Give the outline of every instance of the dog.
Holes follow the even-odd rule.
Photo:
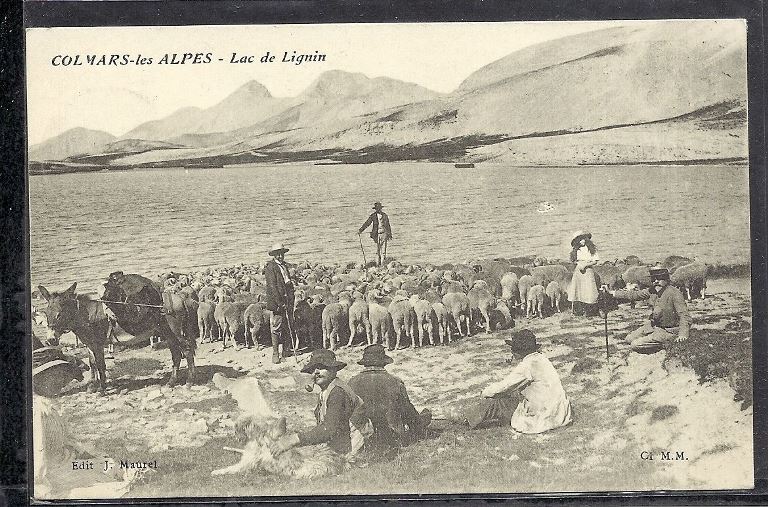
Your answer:
[[[263,394],[257,378],[249,377],[238,379],[230,379],[217,372],[213,378],[214,384],[220,389],[230,393],[243,413],[235,423],[235,432],[238,437],[247,443],[243,449],[227,447],[223,449],[239,453],[241,459],[233,465],[211,471],[212,476],[236,474],[258,470],[277,475],[300,478],[316,478],[337,474],[346,468],[346,460],[323,444],[291,449],[275,457],[269,446],[287,432],[286,417],[281,417],[272,410]]]

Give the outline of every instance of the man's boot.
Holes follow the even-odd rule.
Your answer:
[[[273,335],[272,338],[272,346],[273,350],[272,363],[275,364],[279,364],[281,360],[280,355],[279,346],[277,338]]]

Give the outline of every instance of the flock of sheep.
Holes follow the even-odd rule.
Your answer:
[[[365,267],[361,264],[335,265],[304,262],[291,266],[290,273],[296,283],[294,329],[298,347],[313,349],[323,347],[334,349],[341,345],[385,343],[390,349],[449,343],[455,335],[468,336],[481,327],[485,332],[512,327],[515,314],[529,318],[561,311],[574,268],[573,264],[539,258],[519,258],[470,261],[462,264],[430,265],[405,265],[395,261],[380,267]],[[186,274],[167,273],[159,277],[158,282],[164,290],[185,292],[199,300],[198,317],[199,336],[204,341],[222,340],[225,348],[228,339],[250,347],[270,343],[269,312],[262,301],[265,293],[265,279],[260,265],[243,265],[237,267]],[[594,267],[599,286],[644,288],[650,286],[649,266],[632,256],[625,259],[603,263]],[[671,283],[679,287],[688,298],[703,296],[707,275],[707,265],[684,257],[670,256],[659,264],[671,270]]]

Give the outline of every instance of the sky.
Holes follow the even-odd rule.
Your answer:
[[[330,70],[360,72],[370,77],[384,76],[418,84],[438,92],[451,92],[472,72],[521,48],[552,39],[633,22],[507,22],[503,23],[431,23],[221,26],[56,28],[27,29],[27,103],[29,144],[35,144],[75,127],[101,130],[120,136],[143,122],[162,118],[185,106],[211,107],[251,79],[260,82],[276,97],[297,96],[323,72]],[[154,59],[151,65],[98,66],[86,64],[86,55],[127,55],[134,62],[140,56]],[[212,53],[212,62],[205,64],[158,65],[162,55],[174,53]],[[317,51],[328,56],[324,62],[309,62],[298,65],[280,62],[284,51],[311,54]],[[52,65],[56,55],[80,56],[83,66]],[[256,63],[229,63],[233,53],[239,56],[256,56]],[[258,59],[268,51],[277,57],[273,63],[258,63]]]

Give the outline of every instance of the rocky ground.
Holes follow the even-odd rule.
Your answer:
[[[516,318],[516,328],[531,327],[560,374],[573,406],[574,422],[568,427],[542,435],[513,438],[506,428],[471,431],[449,420],[488,383],[510,369],[504,338],[511,330],[476,334],[444,346],[392,351],[395,363],[387,368],[405,381],[415,406],[432,408],[435,417],[429,439],[409,447],[393,461],[350,470],[332,480],[296,481],[261,475],[209,477],[212,470],[235,462],[240,457],[222,447],[239,447],[232,429],[239,410],[230,396],[219,391],[210,380],[217,371],[229,376],[252,375],[259,379],[273,407],[288,418],[290,429],[310,427],[316,395],[304,391],[309,378],[299,372],[308,353],[273,366],[266,350],[222,348],[220,342],[199,345],[197,357],[200,385],[170,389],[164,386],[170,375],[170,355],[167,349],[119,349],[107,364],[111,386],[104,396],[89,393],[76,384],[57,400],[64,416],[80,436],[119,461],[158,461],[158,468],[148,483],[134,487],[129,496],[199,496],[498,492],[580,491],[750,488],[753,482],[751,375],[736,372],[751,372],[751,306],[749,279],[710,280],[707,298],[690,302],[694,325],[689,342],[649,356],[631,353],[616,339],[640,324],[648,309],[623,306],[608,316],[610,358],[606,359],[603,320],[576,318],[566,312],[541,319]],[[338,357],[349,364],[339,375],[346,380],[362,368],[356,364],[363,347],[339,350]],[[731,352],[739,347],[748,352],[742,358]],[[662,451],[680,459],[662,460]],[[644,451],[653,455],[653,460],[641,459]],[[705,364],[721,365],[710,372]]]

